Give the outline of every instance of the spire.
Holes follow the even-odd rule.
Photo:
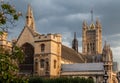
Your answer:
[[[91,31],[93,29],[95,29],[95,27],[93,17],[93,8],[91,11],[91,23],[90,27]]]
[[[26,26],[32,29],[33,30],[35,30],[35,23],[33,13],[32,9],[29,3],[28,6],[26,17]]]
[[[100,28],[101,28],[101,24],[98,18],[96,18],[96,26]]]
[[[105,46],[107,46],[107,41],[105,41]]]
[[[76,32],[74,32],[74,39],[76,39]]]
[[[82,26],[83,29],[87,29],[88,27],[86,21],[84,19]]]
[[[106,40],[104,46],[103,50],[107,50],[107,43]]]
[[[87,26],[87,24],[85,20],[83,22],[83,27],[86,26]]]
[[[76,51],[78,52],[78,41],[76,37],[76,32],[74,32],[74,38],[72,42],[72,48]]]
[[[105,43],[103,50],[103,54],[102,52],[104,59],[104,61],[113,61],[113,58],[112,51],[109,44],[106,43],[106,40]]]
[[[91,22],[93,22],[93,8],[91,11]]]
[[[96,24],[100,24],[100,22],[98,18],[96,18]]]

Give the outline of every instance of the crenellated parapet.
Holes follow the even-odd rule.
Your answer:
[[[54,34],[48,33],[50,34],[42,34],[38,36],[35,37],[35,42],[36,42],[39,41],[37,42],[42,41],[49,41],[47,40],[54,41],[60,43],[61,43],[61,34]]]

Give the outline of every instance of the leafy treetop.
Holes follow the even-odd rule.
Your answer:
[[[21,12],[17,12],[14,6],[7,2],[1,1],[0,2],[0,31],[6,31],[9,26],[10,28],[10,25],[14,25],[15,24],[15,20],[16,22],[21,15],[22,15]]]

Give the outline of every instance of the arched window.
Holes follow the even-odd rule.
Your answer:
[[[35,70],[37,73],[38,69],[38,62],[35,62]]]
[[[56,65],[57,61],[55,59],[54,61],[54,68],[56,68],[56,67],[57,63]]]
[[[93,77],[89,77],[87,78],[94,81]]]
[[[27,43],[24,43],[21,47],[24,53],[24,57],[25,55],[23,63],[20,63],[19,66],[20,72],[23,71],[28,71],[26,72],[32,74],[33,73],[33,69],[34,65],[33,67],[34,62],[33,57],[34,59],[34,48],[31,44],[26,42]]]
[[[89,42],[87,45],[87,52],[89,52]]]
[[[44,59],[41,59],[40,62],[40,67],[43,68],[44,68],[44,61],[45,63]]]
[[[49,69],[49,62],[47,60],[46,65],[46,71],[50,70]]]
[[[93,51],[95,51],[95,43],[93,43]]]
[[[44,52],[45,50],[45,44],[41,44],[41,52]]]
[[[50,59],[46,58],[46,71],[49,71],[49,60]]]

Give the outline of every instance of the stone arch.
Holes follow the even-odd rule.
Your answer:
[[[20,72],[31,74],[33,74],[33,70],[34,58],[34,47],[29,43],[24,43],[21,47],[25,55],[25,57],[23,63],[22,62],[19,66],[20,70]]]
[[[95,77],[91,76],[89,77],[87,78],[94,81],[95,81]]]
[[[87,78],[92,79],[94,78],[90,76],[90,77]]]

